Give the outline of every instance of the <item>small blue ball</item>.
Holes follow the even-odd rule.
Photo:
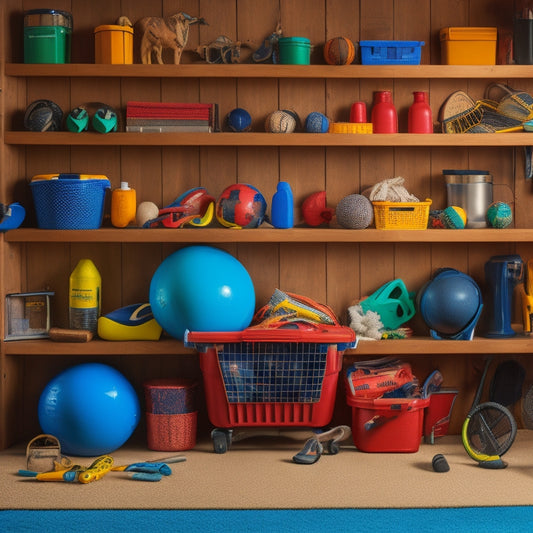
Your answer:
[[[250,114],[245,109],[241,108],[236,108],[229,112],[226,118],[226,121],[229,129],[234,132],[243,132],[251,130],[251,122],[252,120]]]
[[[312,133],[327,133],[329,129],[329,121],[327,117],[323,114],[319,112],[311,112],[307,117],[305,123],[305,128],[307,132]]]

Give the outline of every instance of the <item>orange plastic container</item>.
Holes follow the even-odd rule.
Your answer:
[[[443,64],[454,65],[496,65],[496,57],[497,27],[448,27],[440,29],[441,52]]]
[[[133,28],[129,26],[113,25],[102,25],[95,28],[94,32],[95,36],[95,63],[100,64],[133,64]]]
[[[379,398],[375,399],[365,398],[356,398],[348,393],[347,402],[352,408],[352,434],[354,444],[361,452],[413,453],[418,451],[423,432],[424,410],[429,404],[430,398]]]

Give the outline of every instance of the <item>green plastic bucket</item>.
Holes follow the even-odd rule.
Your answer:
[[[311,47],[309,39],[302,37],[285,37],[278,40],[279,45],[280,63],[283,64],[295,64],[310,65],[310,53]]]
[[[72,15],[65,11],[46,9],[36,9],[25,12],[24,20],[24,63],[70,63],[70,57],[72,26]]]

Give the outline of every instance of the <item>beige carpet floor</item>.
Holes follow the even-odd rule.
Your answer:
[[[26,468],[25,446],[15,447],[0,452],[0,509],[153,509],[316,508],[380,508],[493,506],[533,505],[533,431],[520,430],[513,446],[504,457],[509,466],[502,470],[490,470],[481,468],[467,456],[458,436],[441,437],[434,445],[422,443],[418,452],[407,454],[362,453],[346,440],[338,455],[324,455],[314,465],[298,465],[291,459],[303,443],[285,438],[255,438],[236,442],[226,454],[214,454],[210,441],[201,442],[194,449],[182,453],[187,461],[172,465],[172,474],[155,483],[132,481],[126,473],[111,472],[98,481],[85,485],[77,483],[43,482],[17,476],[18,469]],[[116,464],[126,464],[168,456],[168,452],[149,451],[144,444],[128,445],[112,454]],[[436,453],[445,454],[451,469],[446,473],[435,473],[430,465]],[[77,462],[90,465],[91,458],[79,458]]]

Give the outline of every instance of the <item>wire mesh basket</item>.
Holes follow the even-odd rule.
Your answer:
[[[314,343],[232,343],[224,344],[218,351],[218,357],[228,403],[251,402],[316,402],[320,400],[328,353],[328,346]]]
[[[332,416],[339,373],[342,367],[342,352],[356,345],[355,333],[349,328],[341,326],[329,326],[325,332],[312,332],[289,330],[268,331],[250,328],[241,332],[186,332],[185,341],[187,346],[196,348],[200,354],[200,366],[202,371],[208,414],[211,423],[222,428],[260,426],[295,426],[320,427],[328,424]]]

